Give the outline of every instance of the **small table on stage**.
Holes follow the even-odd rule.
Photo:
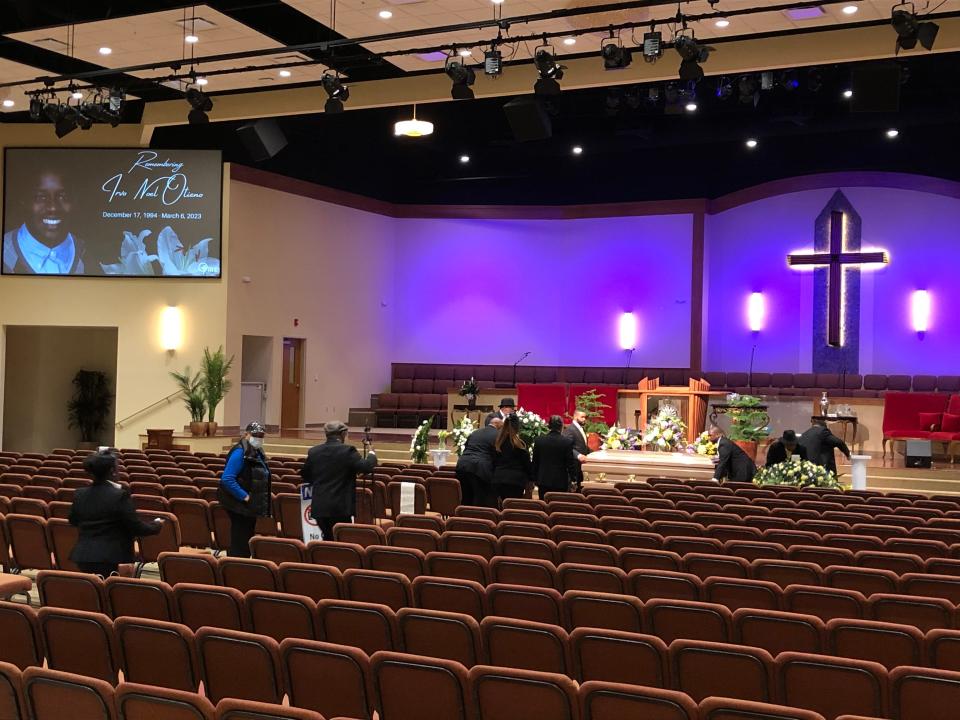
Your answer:
[[[456,415],[457,411],[463,414],[459,417],[468,416],[472,419],[475,412],[476,417],[475,424],[478,428],[482,426],[483,417],[494,410],[493,405],[477,405],[471,408],[466,404],[454,404],[450,413],[450,427],[454,427],[459,419]]]
[[[816,415],[812,416],[812,420],[821,420],[828,423],[839,423],[843,426],[842,435],[842,441],[847,442],[847,427],[852,425],[852,443],[856,443],[858,424],[858,417],[854,415],[828,415],[825,416],[821,415]]]

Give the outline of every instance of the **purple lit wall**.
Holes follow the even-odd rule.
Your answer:
[[[704,370],[747,370],[754,342],[756,346],[755,371],[809,372],[811,367],[813,275],[789,269],[784,258],[792,251],[813,248],[814,220],[837,187],[783,194],[746,204],[706,217]],[[892,374],[956,374],[960,340],[960,237],[960,200],[923,191],[876,187],[840,187],[862,218],[862,247],[884,248],[890,253],[890,265],[880,270],[862,272],[860,372]],[[930,326],[922,339],[912,328],[911,296],[917,289],[929,290],[932,303]],[[754,338],[747,325],[746,302],[751,292],[764,292],[767,308],[765,329]],[[916,187],[929,179],[916,178]]]
[[[638,341],[632,360],[632,367],[685,367],[689,366],[692,241],[691,215],[654,216],[567,220],[484,220],[412,219],[396,221],[396,249],[394,362],[511,364],[526,351],[532,352],[525,364],[543,365],[621,366],[627,356],[619,346],[618,326],[622,312],[634,312],[638,321]]]

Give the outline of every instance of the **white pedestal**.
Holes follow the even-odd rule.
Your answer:
[[[445,465],[449,456],[451,451],[447,449],[434,449],[429,451],[434,464],[437,469],[439,469]]]
[[[852,489],[857,490],[865,490],[867,477],[867,462],[872,458],[867,455],[851,455],[850,459],[851,463]]]

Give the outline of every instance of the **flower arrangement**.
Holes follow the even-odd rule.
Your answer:
[[[452,432],[448,430],[440,430],[438,433],[438,449],[442,450],[446,450],[446,443],[447,439],[451,436]]]
[[[454,449],[458,457],[462,454],[468,437],[476,430],[476,426],[469,416],[465,415],[457,422],[450,431],[450,435],[453,439]]]
[[[615,425],[606,434],[602,443],[602,449],[619,450],[636,450],[640,449],[641,443],[641,438],[637,431]]]
[[[433,421],[432,417],[420,423],[411,441],[410,449],[411,459],[414,463],[424,463],[428,460],[429,438],[429,434]]]
[[[520,422],[520,429],[519,431],[521,438],[532,453],[533,444],[537,438],[548,433],[549,429],[547,424],[542,417],[532,412],[520,408],[515,412]]]
[[[643,435],[643,443],[652,446],[657,450],[672,452],[684,446],[684,436],[686,429],[685,423],[678,417],[674,408],[669,408],[663,410],[648,422]]]
[[[711,439],[709,432],[703,432],[691,443],[686,446],[687,453],[706,456],[714,456],[718,454],[718,450],[717,443]]]
[[[780,485],[788,485],[798,487],[816,487],[843,490],[842,486],[834,473],[821,466],[806,460],[794,461],[789,460],[772,466],[762,466],[757,472],[753,481],[757,486]]]
[[[160,232],[157,239],[157,251],[154,255],[147,251],[145,239],[152,233],[146,229],[135,235],[128,231],[124,231],[124,238],[121,244],[119,262],[112,264],[100,263],[104,273],[110,275],[153,276],[157,274],[155,263],[159,263],[161,274],[165,276],[219,276],[221,269],[219,259],[209,257],[209,248],[212,238],[207,238],[186,249],[173,229],[167,225]]]
[[[479,393],[479,388],[475,379],[472,376],[469,380],[465,380],[458,392],[459,395],[469,399],[474,399]]]

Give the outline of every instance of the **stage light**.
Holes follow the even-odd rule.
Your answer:
[[[897,138],[899,134],[898,130],[894,128],[889,128],[891,129],[886,130],[885,134],[888,139],[893,139]]]
[[[730,21],[724,18],[716,20],[715,25],[716,27],[722,29],[729,27]]]
[[[756,106],[759,100],[759,95],[760,85],[756,77],[752,75],[742,75],[738,81],[738,91],[740,104],[752,104]]]
[[[108,105],[111,112],[119,113],[125,99],[125,91],[119,87],[115,87],[110,90],[108,97]]]
[[[465,154],[459,157],[459,162],[462,164],[466,164],[470,162],[470,156]]]
[[[565,67],[556,62],[555,52],[551,46],[544,45],[535,49],[534,61],[539,76],[534,85],[534,93],[539,96],[556,96],[562,92],[558,81],[563,78]]]
[[[897,53],[902,49],[910,50],[915,48],[918,42],[925,49],[929,51],[933,48],[939,29],[936,23],[929,21],[920,21],[916,15],[913,3],[902,3],[892,8],[891,17],[891,24],[897,35],[896,46]]]
[[[7,108],[11,108],[15,105],[15,101],[11,99],[7,98],[9,99],[4,99],[2,102],[3,107]]]
[[[638,336],[637,319],[634,313],[630,312],[625,312],[620,315],[618,326],[618,333],[619,347],[623,350],[635,350]]]
[[[77,116],[74,110],[65,105],[59,113],[59,117],[54,121],[55,131],[58,138],[63,138],[78,127]]]
[[[572,46],[576,44],[576,38],[572,37],[568,37],[563,40],[563,44],[567,46]]]
[[[931,298],[930,293],[926,290],[917,290],[912,293],[911,300],[911,316],[913,329],[922,337],[928,331],[929,327],[931,311]]]
[[[463,99],[473,99],[475,96],[471,87],[475,82],[475,72],[473,68],[467,66],[462,58],[458,56],[451,56],[446,59],[445,64],[445,72],[452,82],[451,93],[451,97],[456,100]]]
[[[780,78],[780,86],[789,93],[799,88],[800,83],[796,71],[790,70],[782,74]]]
[[[189,124],[204,124],[209,122],[209,118],[207,114],[213,108],[213,102],[209,97],[196,87],[190,87],[186,92],[186,99],[191,108],[188,114],[188,120]]]
[[[612,30],[610,36],[602,42],[601,49],[601,55],[603,59],[605,70],[609,70],[622,69],[628,67],[632,61],[632,55],[629,49],[623,47],[619,38],[613,35]]]
[[[434,130],[434,125],[430,122],[417,119],[416,114],[416,107],[414,104],[413,113],[413,118],[409,120],[399,121],[394,124],[394,132],[395,136],[420,137],[432,134]]]
[[[842,95],[844,99],[849,99],[853,97],[853,93],[852,89],[847,89],[843,91]]]
[[[189,34],[184,37],[184,42],[191,44],[197,43],[199,40],[198,36],[191,34]]]
[[[349,88],[343,85],[341,80],[338,75],[327,72],[322,77],[321,84],[328,96],[324,109],[324,113],[338,113],[343,112],[344,107],[343,103],[349,99]]]
[[[718,99],[727,99],[731,97],[733,93],[733,88],[731,80],[726,77],[722,77],[717,84],[715,94]]]
[[[855,5],[847,5],[842,8],[842,12],[847,15],[852,15],[857,13],[859,8]]]
[[[292,74],[290,70],[283,69],[278,72],[279,77],[283,78],[287,78],[291,77]]]
[[[765,320],[766,311],[765,298],[762,292],[754,292],[749,295],[747,305],[747,313],[748,325],[751,332],[758,333],[763,329]]]
[[[484,73],[489,76],[494,77],[498,76],[502,74],[502,65],[503,61],[501,52],[494,46],[489,50],[485,51],[484,56]]]
[[[38,96],[34,96],[30,98],[29,110],[30,116],[32,120],[39,120],[44,110],[44,101]]]
[[[378,16],[382,19],[388,19],[392,18],[393,14],[392,11],[388,10],[383,10],[379,11]]]
[[[160,342],[162,350],[172,353],[181,347],[183,340],[183,323],[181,310],[176,306],[168,306],[162,310],[160,318]]]
[[[758,142],[755,138],[750,138],[745,141],[746,148],[750,149],[754,149],[758,146]]]
[[[656,62],[662,56],[663,52],[662,34],[658,31],[652,30],[644,34],[642,47],[643,57],[646,62]]]
[[[674,47],[681,58],[681,63],[679,69],[679,79],[687,81],[698,81],[703,78],[704,72],[700,64],[707,61],[711,48],[698,43],[692,31],[685,28],[677,33],[674,40]]]
[[[574,155],[577,156],[581,155],[583,153],[583,149],[582,146],[576,145],[578,146],[573,146],[571,150]]]
[[[93,122],[93,118],[85,114],[79,110],[77,110],[76,117],[77,124],[79,128],[83,130],[88,130],[92,128]]]
[[[112,53],[112,49],[109,47],[104,46],[99,48],[99,54],[105,56],[109,55]]]

